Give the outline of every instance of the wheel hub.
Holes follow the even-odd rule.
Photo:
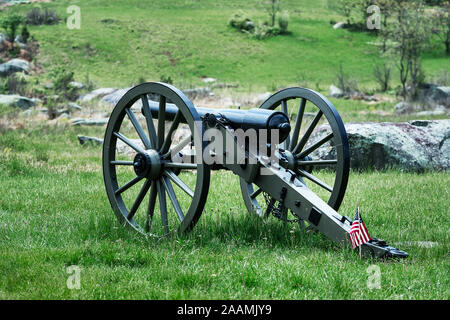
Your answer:
[[[137,176],[141,177],[145,177],[151,179],[156,179],[161,175],[162,171],[162,167],[161,160],[159,154],[156,150],[148,150],[144,153],[138,153],[135,157],[133,161],[133,167],[135,172]]]

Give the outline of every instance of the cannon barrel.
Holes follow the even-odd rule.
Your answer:
[[[217,118],[224,118],[233,129],[241,129],[245,130],[252,129],[257,130],[266,129],[269,139],[271,135],[271,130],[275,129],[279,130],[279,141],[282,142],[288,137],[291,128],[289,119],[287,115],[280,111],[257,108],[247,109],[249,110],[235,109],[220,109],[212,108],[196,107],[196,111],[202,119],[207,115],[213,115]],[[176,105],[167,103],[165,112],[167,120],[173,120],[179,109]],[[157,118],[159,110],[159,103],[154,101],[149,100],[149,104],[152,115],[152,117]]]

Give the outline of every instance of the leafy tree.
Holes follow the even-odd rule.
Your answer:
[[[445,45],[445,51],[448,56],[450,53],[450,2],[447,1],[441,4],[440,8],[438,8],[433,12],[432,16],[433,26],[434,26],[433,31]]]
[[[18,28],[22,23],[25,19],[20,15],[16,14],[12,14],[5,17],[1,20],[1,27],[5,30],[9,40],[12,42],[14,41],[17,33]]]

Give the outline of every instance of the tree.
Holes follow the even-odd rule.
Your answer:
[[[441,4],[439,8],[435,10],[432,15],[433,24],[434,26],[433,31],[445,45],[445,51],[448,56],[450,53],[450,2],[447,1]]]
[[[277,14],[280,10],[280,1],[278,0],[265,0],[264,3],[263,3],[266,10],[269,15],[270,22],[272,27],[276,25],[275,24]]]
[[[14,42],[17,32],[18,28],[22,23],[25,19],[20,15],[16,14],[12,14],[7,16],[1,20],[1,27],[6,31],[8,38],[11,42]]]
[[[400,80],[402,87],[402,95],[405,100],[408,96],[414,99],[417,95],[418,88],[422,81],[424,76],[421,67],[421,56],[424,50],[429,44],[431,29],[431,25],[429,19],[425,14],[421,3],[413,2],[398,2],[393,5],[393,19],[389,24],[389,38],[393,44],[391,50],[394,56],[400,75]],[[408,95],[407,85],[411,86]]]

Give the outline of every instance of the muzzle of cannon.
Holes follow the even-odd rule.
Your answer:
[[[349,146],[343,122],[333,105],[323,96],[315,91],[303,88],[288,88],[275,93],[258,108],[246,110],[234,109],[196,108],[181,91],[168,84],[151,82],[141,84],[129,90],[116,105],[110,116],[105,135],[103,149],[103,173],[107,195],[113,210],[121,223],[147,235],[159,237],[190,231],[195,225],[203,211],[208,194],[211,170],[223,169],[231,171],[240,177],[240,186],[245,205],[249,212],[263,218],[274,217],[285,223],[296,223],[300,228],[320,231],[330,239],[343,245],[350,245],[349,235],[352,221],[347,217],[338,213],[347,185],[350,166]],[[407,253],[387,245],[384,241],[373,239],[361,246],[362,252],[378,257],[406,257]],[[324,160],[319,157],[320,147],[329,148],[332,158]],[[318,135],[316,128],[320,125],[326,127],[325,134]],[[256,140],[250,140],[254,131]]]

